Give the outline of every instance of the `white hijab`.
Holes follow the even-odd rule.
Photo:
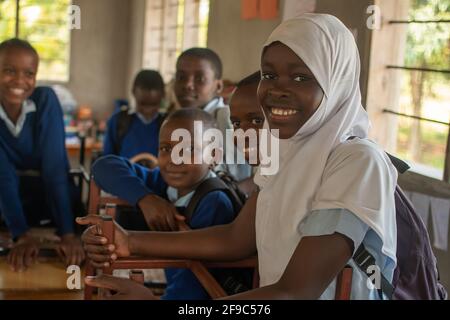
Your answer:
[[[280,145],[280,167],[278,173],[272,176],[264,176],[258,171],[254,178],[261,190],[257,202],[256,225],[256,237],[260,267],[261,285],[269,285],[279,280],[301,238],[298,228],[302,221],[311,211],[321,209],[346,208],[356,215],[378,234],[383,242],[383,252],[395,261],[396,243],[396,233],[394,192],[397,176],[394,168],[385,153],[372,142],[363,143],[366,149],[370,150],[368,159],[358,164],[346,163],[342,165],[330,164],[332,152],[352,135],[366,140],[368,134],[369,122],[367,114],[361,104],[361,97],[359,84],[360,68],[359,56],[355,41],[350,31],[334,16],[322,14],[307,14],[285,21],[273,31],[266,42],[265,47],[276,41],[283,43],[296,53],[306,64],[314,75],[324,92],[323,100],[315,113],[293,137],[279,141]]]

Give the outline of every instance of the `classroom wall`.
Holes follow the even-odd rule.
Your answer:
[[[281,21],[281,14],[277,19],[264,21],[260,20],[242,20],[240,16],[241,0],[211,0],[208,36],[208,46],[219,53],[224,63],[224,78],[236,81],[258,69],[261,48],[269,34]],[[333,14],[339,18],[351,29],[357,29],[357,42],[362,60],[362,71],[361,84],[363,97],[365,97],[369,61],[370,41],[371,32],[366,26],[366,21],[369,16],[366,12],[368,6],[373,4],[373,0],[317,0],[316,12]],[[280,0],[280,8],[283,8],[284,0]]]
[[[128,69],[131,62],[129,54],[130,26],[131,11],[134,1],[112,0],[73,0],[73,4],[81,7],[81,30],[72,30],[71,39],[70,79],[67,86],[80,104],[87,104],[92,107],[96,115],[101,115],[106,112],[111,112],[114,98],[126,97],[127,80]]]

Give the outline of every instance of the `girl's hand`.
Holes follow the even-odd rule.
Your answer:
[[[56,249],[59,255],[66,265],[79,265],[83,262],[85,258],[85,254],[82,245],[81,240],[74,234],[67,234],[62,236],[61,242]]]
[[[135,281],[129,279],[119,278],[107,275],[100,275],[102,276],[90,277],[86,277],[85,280],[86,285],[99,288],[108,289],[103,291],[107,293],[99,299],[107,300],[157,300],[157,299],[148,288],[140,284]],[[115,292],[111,294],[110,290]]]
[[[33,264],[36,262],[39,252],[39,248],[37,243],[35,239],[34,239],[26,233],[27,234],[22,235],[11,249],[7,257],[7,261],[13,271],[18,272],[23,272]]]
[[[76,219],[76,222],[81,225],[93,225],[86,229],[81,238],[85,250],[88,258],[89,258],[92,265],[97,268],[109,267],[111,262],[115,260],[119,257],[125,257],[130,256],[129,243],[129,236],[127,232],[114,221],[114,244],[107,243],[107,238],[103,236],[103,232],[101,229],[102,220],[100,216],[96,216],[92,215],[92,216],[81,217]]]
[[[178,213],[174,205],[162,198],[153,194],[149,194],[141,199],[138,204],[144,216],[148,226],[150,230],[157,231],[178,231],[179,229],[176,216]]]

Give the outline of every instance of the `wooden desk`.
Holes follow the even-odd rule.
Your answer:
[[[13,272],[10,268],[4,255],[0,259],[0,300],[6,299],[10,300],[23,299],[45,299],[43,300],[66,299],[70,300],[79,299],[83,299],[83,291],[84,271],[81,272],[81,290],[69,290],[67,287],[67,279],[71,274],[66,273],[66,267],[59,257],[40,257],[37,262],[24,272]],[[36,237],[50,241],[54,238],[52,229],[31,229],[30,233]],[[9,236],[4,233],[0,233],[0,240],[5,241]],[[50,247],[50,245],[43,245],[43,247]]]
[[[61,299],[74,300],[83,299],[83,294],[82,290],[69,290],[67,287],[67,280],[70,275],[66,273],[66,267],[62,262],[55,258],[44,260],[42,259],[25,271],[20,273],[12,271],[6,261],[5,257],[0,258],[0,299],[4,300],[27,299],[42,299],[46,300]],[[82,288],[84,276],[82,271],[81,282]]]
[[[101,151],[103,148],[103,144],[100,142],[94,142],[96,143],[91,142],[87,142],[86,144],[85,153],[86,157],[87,156],[91,155],[93,151]],[[69,157],[74,157],[74,158],[79,156],[80,148],[80,144],[66,144],[66,149]]]

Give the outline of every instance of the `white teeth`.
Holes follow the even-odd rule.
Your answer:
[[[291,116],[297,113],[298,113],[298,111],[293,109],[279,108],[271,108],[271,113],[275,115],[287,116]]]
[[[15,95],[23,95],[25,91],[24,89],[16,88],[11,88],[10,91]]]

